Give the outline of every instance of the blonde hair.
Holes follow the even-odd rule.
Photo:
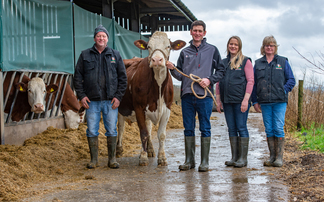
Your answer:
[[[230,37],[227,43],[227,55],[230,55],[230,52],[228,48],[229,44],[231,39],[236,39],[238,42],[238,50],[237,54],[233,57],[232,57],[230,61],[230,65],[231,69],[238,69],[241,65],[244,59],[244,56],[242,52],[242,42],[240,38],[241,37],[235,36],[231,36],[233,37]]]
[[[275,53],[274,53],[276,56],[278,48],[279,44],[278,46],[276,40],[274,37],[275,36],[269,35],[271,36],[266,36],[263,40],[263,41],[262,45],[260,49],[261,55],[265,55],[265,51],[264,49],[266,45],[270,45],[271,44],[275,45]]]

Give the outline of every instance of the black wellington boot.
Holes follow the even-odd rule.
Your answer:
[[[238,138],[239,142],[239,150],[240,150],[239,152],[240,156],[239,154],[239,159],[235,162],[234,163],[234,167],[243,167],[247,166],[247,157],[248,153],[249,139],[248,137],[240,137]]]
[[[209,170],[209,157],[210,147],[211,137],[201,137],[201,163],[198,169],[199,172],[205,172]]]
[[[231,147],[232,159],[230,161],[226,161],[225,164],[225,165],[230,166],[234,166],[234,161],[235,163],[238,159],[238,137],[236,136],[232,137],[229,137]]]
[[[269,150],[270,152],[270,156],[269,160],[268,160],[264,162],[264,166],[272,166],[272,165],[275,160],[276,155],[275,144],[275,137],[267,137],[267,141]]]
[[[117,163],[116,158],[116,148],[117,140],[117,136],[108,136],[107,139],[108,155],[108,167],[111,168],[115,169],[119,168],[119,163]]]
[[[195,136],[185,136],[185,157],[186,155],[185,163],[179,166],[179,169],[182,170],[187,170],[191,169],[195,167]]]
[[[99,166],[98,159],[98,136],[96,137],[87,137],[89,147],[90,151],[90,153],[91,161],[87,164],[87,168],[92,169]]]
[[[275,142],[276,148],[275,147],[276,151],[276,159],[272,164],[272,166],[277,167],[281,167],[283,164],[283,156],[284,144],[285,138],[283,137],[275,137],[276,144]]]

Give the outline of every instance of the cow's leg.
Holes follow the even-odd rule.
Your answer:
[[[154,147],[153,147],[151,134],[152,128],[152,123],[148,118],[146,121],[146,125],[148,132],[147,150],[148,157],[155,157]]]
[[[148,164],[147,144],[149,134],[145,123],[145,114],[143,109],[139,108],[140,109],[135,109],[137,123],[139,128],[142,145],[142,151],[139,158],[139,165],[142,166],[147,166]]]
[[[118,135],[116,151],[116,157],[118,158],[122,156],[123,152],[122,139],[124,131],[125,121],[122,115],[120,114],[118,114]]]
[[[167,166],[167,160],[165,154],[164,146],[166,135],[166,128],[170,115],[170,109],[166,108],[165,110],[164,108],[164,112],[161,117],[159,125],[158,133],[157,133],[159,141],[158,161],[158,165],[165,166]]]

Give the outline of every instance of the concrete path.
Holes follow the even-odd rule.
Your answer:
[[[224,165],[224,161],[231,159],[230,147],[224,114],[213,113],[213,116],[217,116],[218,120],[212,120],[212,139],[210,155],[210,171],[203,173],[197,171],[200,163],[200,134],[198,130],[196,132],[196,168],[188,171],[179,171],[178,166],[183,163],[185,159],[183,129],[171,130],[167,132],[166,148],[165,148],[169,166],[163,167],[157,165],[157,158],[150,158],[149,166],[144,167],[138,166],[138,157],[129,157],[119,158],[120,169],[109,169],[106,165],[108,160],[100,159],[102,165],[94,170],[86,170],[84,175],[94,179],[61,184],[55,184],[57,191],[24,200],[25,201],[70,201],[68,202],[97,201],[176,201],[227,201],[232,202],[241,201],[288,201],[288,188],[280,181],[275,180],[272,173],[275,168],[269,168],[263,167],[263,160],[269,156],[264,132],[260,130],[258,126],[262,123],[262,119],[261,114],[251,113],[249,116],[248,127],[250,135],[250,142],[248,158],[248,166],[243,168],[238,168],[228,167]],[[51,184],[43,184],[34,188],[39,189],[46,189],[46,186],[53,188]],[[155,151],[157,154],[157,140],[155,140]]]

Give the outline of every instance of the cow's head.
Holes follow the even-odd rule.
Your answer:
[[[70,110],[63,112],[64,116],[65,124],[66,128],[68,128],[77,129],[79,126],[79,124],[84,122],[85,114],[85,109],[80,103],[80,108],[78,112],[74,112],[73,110]]]
[[[27,92],[28,94],[28,102],[31,107],[31,111],[35,113],[40,113],[44,112],[45,109],[44,104],[44,98],[46,93],[52,93],[57,91],[58,87],[56,84],[51,84],[47,86],[45,85],[44,80],[38,77],[36,77],[25,83],[21,82],[16,84],[15,87],[21,92]]]
[[[181,40],[176,40],[175,42],[171,42],[168,38],[167,34],[163,32],[156,31],[150,38],[148,42],[147,42],[143,40],[136,40],[134,43],[137,47],[143,50],[148,50],[149,52],[149,57],[148,55],[150,69],[151,68],[153,68],[155,75],[157,81],[165,78],[167,70],[166,67],[166,62],[168,61],[171,49],[172,50],[179,50],[186,45],[186,42],[185,42]]]

